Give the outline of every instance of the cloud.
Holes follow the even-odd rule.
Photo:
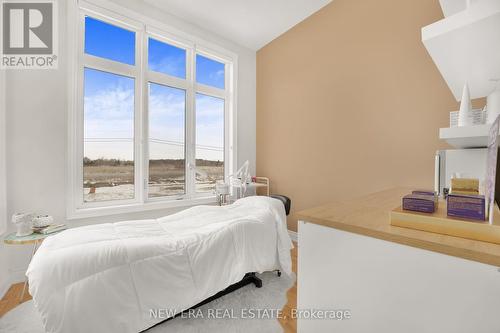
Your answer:
[[[149,104],[149,108],[154,115],[155,116],[167,116],[184,117],[185,111],[185,91],[180,89],[163,86],[156,84],[150,84]]]
[[[129,160],[133,158],[134,116],[134,90],[118,85],[99,90],[93,95],[85,96],[85,145],[85,156],[91,158],[115,158]],[[157,139],[184,143],[185,131],[185,94],[183,90],[157,85],[152,85],[149,101],[149,137]],[[224,131],[224,100],[206,95],[196,94],[197,145],[223,147]],[[184,158],[184,148],[178,145],[165,143],[151,143],[150,148],[151,158]],[[197,158],[223,160],[223,152],[212,151],[205,149],[197,149]],[[115,139],[120,139],[118,143]]]
[[[162,57],[159,61],[155,62],[150,60],[148,66],[150,70],[167,74],[173,76],[181,78],[185,78],[186,70],[186,66],[184,58],[176,57]]]
[[[224,107],[225,101],[219,98],[201,94],[196,94],[196,114],[197,118],[203,122],[217,122],[224,117]]]
[[[224,77],[225,72],[224,69],[222,69],[215,72],[212,72],[210,75],[210,77],[214,79],[219,80]]]
[[[84,97],[85,119],[101,119],[107,121],[130,119],[133,119],[134,113],[134,90],[125,88],[117,85],[116,87],[108,88],[101,91],[96,94]]]

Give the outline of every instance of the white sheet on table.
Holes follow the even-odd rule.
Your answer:
[[[151,316],[151,310],[166,309],[185,310],[241,279],[245,273],[280,269],[288,275],[291,271],[290,250],[293,246],[287,232],[285,211],[280,201],[267,197],[248,197],[228,206],[197,206],[178,213],[155,220],[143,220],[95,225],[70,229],[46,239],[31,262],[27,272],[30,293],[43,320],[47,332],[108,332],[137,332],[147,328],[162,320]]]

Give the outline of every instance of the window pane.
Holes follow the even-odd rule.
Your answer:
[[[225,66],[224,64],[211,59],[205,57],[198,54],[196,57],[196,82],[207,85],[222,89],[224,89],[225,85]]]
[[[169,87],[152,83],[149,86],[149,197],[156,197],[185,194],[185,108],[186,94],[184,90]]]
[[[135,32],[130,31],[101,21],[87,16],[85,18],[85,53],[95,56],[124,63],[131,65],[135,65]]]
[[[209,96],[200,94],[196,94],[196,192],[211,192],[214,190],[216,181],[224,179],[224,100],[219,98]]]
[[[150,70],[166,74],[184,79],[186,78],[186,50],[149,38],[148,45],[148,66]]]
[[[134,79],[101,71],[85,68],[84,73],[84,151],[83,172],[84,202],[116,200],[134,198]]]

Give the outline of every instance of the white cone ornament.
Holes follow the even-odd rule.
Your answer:
[[[462,96],[459,113],[458,116],[458,126],[468,126],[472,125],[472,116],[471,118],[472,106],[470,96],[469,88],[467,83],[465,83],[463,90]]]

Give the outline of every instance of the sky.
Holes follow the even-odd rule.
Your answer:
[[[84,69],[84,133],[85,139],[84,156],[93,159],[102,158],[113,158],[125,160],[133,160],[134,104],[134,79],[89,68]],[[186,96],[184,90],[153,83],[149,83],[149,145],[151,159],[184,159],[184,132]],[[206,95],[196,94],[196,158],[223,161],[224,131],[224,100]],[[135,65],[135,33],[91,18],[86,16],[85,43],[85,53],[132,65]],[[186,75],[186,51],[151,38],[148,42],[148,69],[184,79]],[[196,61],[197,82],[222,89],[224,88],[224,64],[197,54]]]

